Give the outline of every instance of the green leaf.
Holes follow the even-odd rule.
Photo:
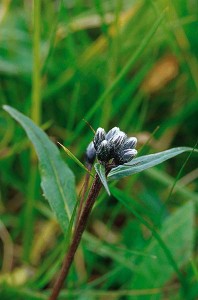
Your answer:
[[[97,163],[96,162],[94,166],[97,173],[100,178],[100,179],[108,194],[109,196],[110,194],[109,188],[108,186],[106,176],[105,167],[101,164]]]
[[[3,108],[23,127],[34,146],[39,160],[39,164],[41,176],[41,186],[43,190],[45,198],[49,201],[51,208],[55,214],[60,225],[65,233],[67,230],[69,225],[69,221],[76,202],[75,187],[75,183],[74,176],[72,172],[67,165],[62,159],[58,149],[55,145],[41,129],[33,123],[30,119],[19,112],[15,109],[4,104]]]
[[[139,157],[134,159],[126,164],[113,168],[108,175],[108,179],[112,180],[116,180],[121,178],[127,176],[137,173],[152,167],[161,163],[184,152],[189,151],[193,151],[193,148],[187,147],[176,147],[178,148],[173,148],[168,150],[153,154],[142,156]],[[195,152],[198,152],[198,150],[194,149]]]

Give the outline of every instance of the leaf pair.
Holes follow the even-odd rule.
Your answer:
[[[112,180],[117,180],[122,178],[128,176],[141,172],[147,169],[157,165],[163,162],[184,152],[191,151],[193,151],[198,152],[198,150],[190,147],[176,147],[178,148],[173,148],[168,150],[153,154],[142,156],[139,157],[134,159],[126,164],[118,166],[112,169],[106,178],[105,174],[105,170],[104,166],[100,165],[100,167],[98,163],[95,164],[96,173],[97,172],[108,194],[110,194],[110,192],[108,186],[107,179]]]
[[[75,185],[74,175],[67,165],[62,159],[58,149],[50,140],[46,134],[27,117],[15,109],[5,105],[3,108],[23,127],[34,146],[38,156],[41,175],[41,184],[44,194],[57,218],[57,219],[63,230],[66,233],[68,229],[70,219],[76,202]],[[115,167],[110,172],[106,178],[105,167],[98,163],[94,164],[95,169],[101,180],[108,194],[110,195],[110,193],[107,180],[117,180],[130,175],[135,174],[159,164],[186,151],[194,151],[189,147],[178,147],[158,153],[139,157],[134,159],[126,164]]]

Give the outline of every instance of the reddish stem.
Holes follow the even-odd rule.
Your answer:
[[[63,263],[60,273],[57,279],[53,288],[51,296],[50,295],[49,300],[56,300],[59,294],[63,284],[68,274],[77,249],[81,239],[83,233],[87,224],[88,218],[102,186],[102,184],[98,175],[96,174],[86,202],[84,208],[82,212],[76,228],[74,232],[73,240],[65,257]]]

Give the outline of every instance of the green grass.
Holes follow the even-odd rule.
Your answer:
[[[94,135],[85,120],[95,129],[100,126],[107,130],[117,125],[131,136],[138,136],[138,150],[144,145],[143,154],[152,153],[179,146],[194,147],[197,140],[197,116],[198,110],[197,93],[198,85],[197,40],[196,35],[198,6],[196,2],[184,0],[178,1],[120,1],[35,1],[34,7],[27,1],[5,1],[1,3],[0,30],[0,103],[10,105],[29,117],[43,128],[51,139],[65,145],[84,165],[84,151]],[[188,154],[183,154],[161,165],[119,181],[116,187],[109,187],[113,194],[109,197],[103,190],[94,209],[67,282],[59,299],[128,299],[187,299],[192,300],[198,298],[197,230],[195,225],[197,221],[197,157],[194,153],[187,159]],[[1,109],[0,114],[0,250],[2,254],[0,260],[0,299],[46,299],[61,264],[67,242],[53,215],[40,187],[40,176],[36,154],[20,126],[14,122],[6,112]],[[85,171],[63,152],[62,156],[75,175],[77,194],[81,190]],[[4,249],[14,250],[11,258]],[[60,178],[64,178],[65,174],[59,173]]]

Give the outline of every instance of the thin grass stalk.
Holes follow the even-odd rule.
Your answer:
[[[31,117],[36,124],[40,124],[41,120],[41,77],[40,54],[40,30],[41,8],[41,0],[34,0],[33,5],[33,24],[34,28],[33,35],[33,61],[32,84],[32,94]],[[25,261],[29,261],[30,252],[33,233],[34,221],[34,208],[35,196],[37,173],[37,167],[35,163],[36,159],[36,154],[32,147],[30,155],[30,172],[28,186],[28,196],[25,209],[24,216],[24,221],[25,227],[24,225],[23,250],[23,257]]]
[[[88,122],[94,114],[101,105],[105,100],[115,89],[124,77],[131,69],[134,65],[137,60],[143,52],[146,47],[156,32],[164,17],[164,11],[155,23],[153,26],[146,36],[142,41],[135,52],[130,58],[129,60],[111,84],[104,92],[95,103],[84,117]],[[81,121],[76,129],[75,134],[73,134],[71,141],[75,140],[76,137],[80,135],[84,126],[84,125]]]

